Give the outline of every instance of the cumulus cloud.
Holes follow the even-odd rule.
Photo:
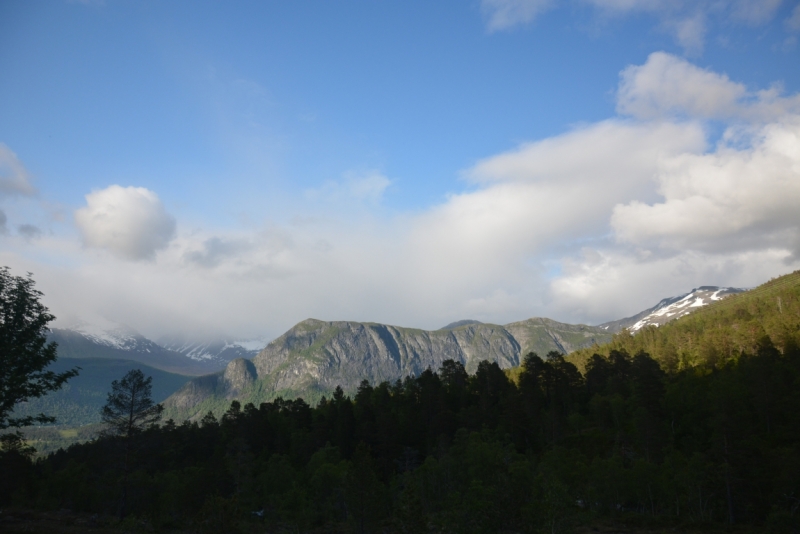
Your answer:
[[[532,22],[537,16],[553,7],[555,0],[482,0],[481,4],[481,8],[484,14],[487,18],[487,29],[491,32],[509,29],[516,26],[526,24]]]
[[[4,144],[0,142],[0,197],[17,195],[22,196],[32,196],[36,194],[36,190],[31,183],[31,178],[27,170],[10,148]]]
[[[113,186],[93,192],[85,196],[87,205],[75,212],[75,221],[82,234],[84,245],[89,247],[106,249],[118,257],[129,260],[140,260],[153,259],[157,251],[166,247],[176,234],[176,221],[166,210],[157,195],[146,188]]]
[[[650,55],[644,65],[629,66],[621,72],[617,103],[617,112],[646,120],[676,117],[725,120],[738,119],[753,121],[772,121],[788,114],[800,113],[800,95],[783,96],[779,86],[759,91],[748,91],[743,84],[731,81],[726,75],[700,68],[681,58],[662,52],[657,52]]]
[[[706,147],[703,132],[697,125],[660,123],[640,124],[611,120],[576,130],[554,138],[524,145],[513,151],[480,161],[465,175],[483,187],[476,191],[454,195],[444,204],[419,217],[415,223],[412,238],[417,251],[411,255],[428,258],[427,269],[436,270],[436,265],[447,265],[446,270],[458,265],[460,273],[473,272],[476,278],[491,269],[513,264],[522,258],[539,253],[548,247],[574,239],[604,236],[608,231],[608,213],[621,198],[638,198],[649,193],[659,158],[688,152],[699,153]]]
[[[386,213],[377,208],[391,180],[376,172],[347,174],[299,197],[295,217],[237,230],[210,228],[175,234],[175,224],[152,191],[115,186],[87,195],[87,205],[75,215],[87,246],[101,246],[126,259],[155,258],[148,262],[120,262],[107,255],[88,254],[78,245],[44,234],[34,245],[68,257],[72,272],[24,256],[31,246],[10,237],[0,249],[0,263],[36,273],[55,313],[81,306],[156,336],[183,331],[223,331],[238,336],[277,335],[304,318],[368,320],[435,329],[456,319],[467,318],[502,323],[539,315],[569,322],[598,323],[631,315],[667,297],[707,284],[751,286],[800,266],[800,221],[795,207],[800,194],[800,114],[794,104],[798,96],[750,89],[728,77],[659,52],[621,73],[618,95],[619,116],[572,129],[560,135],[520,145],[479,160],[462,174],[469,187],[420,212]],[[719,143],[710,139],[708,124],[712,120],[728,126]]]
[[[723,141],[714,152],[706,154],[684,154],[662,160],[658,174],[659,192],[665,200],[650,205],[639,201],[615,206],[612,217],[612,225],[619,239],[638,244],[654,243],[676,249],[688,248],[710,252],[759,250],[774,247],[795,247],[800,245],[800,212],[797,208],[800,197],[800,117],[791,117],[782,122],[765,126],[754,135],[752,145],[745,148],[738,148]],[[800,248],[793,253],[800,254]]]

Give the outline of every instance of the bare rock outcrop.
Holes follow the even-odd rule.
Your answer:
[[[517,366],[526,353],[533,351],[543,356],[552,351],[563,353],[610,340],[610,333],[585,325],[570,325],[542,318],[533,318],[504,326],[467,321],[434,331],[350,321],[324,321],[308,319],[299,323],[271,343],[251,360],[239,359],[230,362],[224,372],[192,381],[166,401],[167,408],[186,409],[210,398],[233,399],[257,403],[279,396],[312,398],[331,393],[338,385],[346,391],[354,391],[363,379],[375,384],[417,375],[428,368],[437,370],[446,359],[460,361],[471,374],[482,360],[497,362],[502,369]]]

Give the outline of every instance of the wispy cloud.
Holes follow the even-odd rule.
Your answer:
[[[4,144],[0,142],[0,197],[20,195],[21,196],[32,196],[36,194],[36,190],[31,182],[31,176],[12,150]]]
[[[702,54],[712,24],[730,28],[737,26],[759,27],[773,20],[782,4],[782,0],[580,0],[570,2],[551,0],[482,0],[481,6],[489,32],[507,30],[530,23],[547,11],[558,8],[574,8],[576,3],[590,6],[601,19],[616,18],[645,14],[652,16],[657,27],[670,34],[689,56]],[[787,21],[787,27],[794,28],[796,15]]]
[[[505,30],[532,22],[538,15],[552,8],[555,4],[555,0],[482,0],[481,4],[481,8],[487,20],[487,29],[491,32]]]
[[[789,18],[786,19],[785,23],[787,28],[791,31],[796,32],[800,32],[800,4],[798,4],[793,10]]]
[[[349,171],[344,174],[342,179],[337,181],[331,180],[325,182],[320,187],[307,190],[306,194],[310,199],[336,202],[349,201],[364,202],[372,204],[380,202],[387,188],[392,184],[391,180],[382,173],[375,170],[369,170],[364,172]]]

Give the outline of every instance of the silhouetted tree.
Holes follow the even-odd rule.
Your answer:
[[[112,390],[108,395],[107,404],[101,409],[101,418],[106,427],[100,435],[118,442],[122,453],[121,464],[122,475],[120,480],[121,492],[118,512],[121,519],[126,513],[128,490],[128,480],[135,453],[138,449],[136,439],[144,430],[157,422],[161,416],[163,405],[153,403],[151,396],[152,386],[152,377],[145,378],[141,370],[135,369],[128,372],[121,380],[112,382]]]
[[[35,416],[11,417],[11,413],[17,404],[58,389],[69,379],[78,374],[78,369],[57,373],[45,370],[57,357],[55,342],[47,343],[48,324],[55,318],[40,301],[42,293],[34,288],[34,283],[30,274],[26,277],[12,276],[7,266],[0,270],[0,430],[12,427],[21,427],[37,422],[43,423],[56,421],[53,417],[41,414]]]

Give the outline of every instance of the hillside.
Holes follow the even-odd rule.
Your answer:
[[[669,322],[694,312],[701,308],[734,294],[742,293],[747,290],[738,288],[711,286],[701,286],[685,294],[663,299],[656,305],[633,316],[601,324],[597,326],[614,334],[627,328],[630,332],[635,332],[646,326],[661,326]]]
[[[14,412],[15,416],[34,415],[40,413],[56,416],[56,425],[74,427],[100,422],[100,409],[106,402],[112,381],[121,379],[131,369],[141,369],[144,374],[152,377],[152,397],[155,402],[161,402],[185,384],[189,377],[164,371],[129,360],[101,358],[59,358],[48,369],[58,373],[77,367],[81,368],[79,375],[71,379],[59,390],[18,405]]]
[[[596,327],[560,323],[546,318],[532,318],[503,326],[471,322],[434,331],[347,321],[328,322],[312,319],[303,321],[272,342],[251,361],[239,358],[230,363],[224,371],[192,380],[165,402],[166,414],[178,420],[198,417],[210,410],[221,413],[233,398],[256,404],[280,396],[288,398],[299,396],[312,401],[330,393],[339,385],[346,391],[354,391],[362,380],[378,383],[418,375],[427,368],[438,369],[444,360],[451,359],[463,363],[469,372],[474,372],[482,359],[497,362],[502,369],[519,365],[522,356],[531,351],[543,354],[553,351],[564,353],[611,340],[611,334]]]
[[[626,350],[630,355],[643,351],[653,356],[666,369],[672,371],[700,365],[720,366],[744,353],[756,353],[757,346],[767,338],[783,353],[787,348],[800,344],[800,270],[772,280],[747,292],[732,295],[695,311],[691,314],[659,327],[647,326],[633,334],[626,330],[614,335],[611,343],[580,349],[569,355],[569,359],[581,367],[592,354],[608,355],[612,350]]]

